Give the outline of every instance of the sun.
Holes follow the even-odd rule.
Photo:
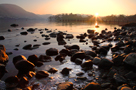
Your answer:
[[[96,18],[98,15],[98,13],[95,13]]]

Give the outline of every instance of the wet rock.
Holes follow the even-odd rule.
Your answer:
[[[79,50],[80,49],[79,45],[74,45],[70,46],[67,45],[63,46],[67,49],[72,50],[70,49],[75,49]]]
[[[52,57],[45,55],[40,55],[39,57],[39,61],[45,62],[49,62],[53,60]]]
[[[78,50],[76,49],[71,49],[69,52],[68,56],[71,56],[78,52]]]
[[[86,42],[86,40],[82,39],[80,39],[79,42]]]
[[[119,66],[122,65],[123,61],[125,57],[125,55],[121,54],[123,55],[118,55],[113,58],[112,61],[113,61],[115,66]]]
[[[57,39],[58,45],[65,45],[66,43],[64,39],[63,33],[61,32],[57,34]]]
[[[23,29],[24,29],[24,27],[20,28]]]
[[[31,70],[35,67],[35,65],[26,59],[26,57],[22,55],[19,55],[13,58],[13,62],[17,70],[18,69],[19,71],[26,72],[27,72]]]
[[[56,73],[58,70],[55,68],[51,68],[47,71],[50,73]]]
[[[4,36],[0,36],[0,40],[4,40],[6,38]]]
[[[67,68],[63,68],[61,72],[63,75],[69,75],[69,71],[71,71],[71,69],[66,67]]]
[[[79,77],[81,76],[77,77],[77,80],[86,80],[88,78],[84,77]]]
[[[71,39],[75,37],[71,34],[66,34],[66,39]]]
[[[5,50],[0,49],[0,63],[5,64],[7,63],[9,58],[5,51]]]
[[[27,60],[31,62],[36,65],[37,62],[39,58],[38,59],[37,55],[33,54],[35,55],[30,55]]]
[[[94,34],[95,30],[91,30],[89,29],[86,31],[90,34]]]
[[[89,55],[85,55],[85,60],[93,60],[95,58]]]
[[[47,37],[46,36],[45,40],[49,40],[51,38]]]
[[[16,76],[11,76],[5,79],[6,87],[7,88],[13,88],[17,86],[19,82],[19,78]]]
[[[133,89],[127,86],[121,86],[117,88],[119,89],[117,90],[136,90],[134,89]]]
[[[45,30],[50,30],[46,28],[45,28]]]
[[[49,36],[54,38],[57,37],[57,33],[55,32],[51,33],[50,32]]]
[[[35,39],[32,41],[36,42],[38,40]]]
[[[14,27],[20,26],[17,24],[12,24],[9,26]]]
[[[106,58],[102,58],[98,65],[99,69],[109,69],[113,66],[113,62],[110,60]]]
[[[21,35],[27,35],[29,33],[27,32],[20,32]]]
[[[125,67],[132,70],[136,70],[136,53],[132,53],[128,54],[124,60],[123,60]]]
[[[52,56],[57,55],[58,55],[59,52],[58,49],[54,48],[50,48],[46,50],[46,55]]]
[[[34,32],[36,30],[32,28],[30,28],[26,31],[30,32]]]
[[[79,52],[75,53],[75,54],[71,56],[71,61],[74,62],[75,62],[76,58],[84,59],[85,57],[85,53],[83,52]]]
[[[12,55],[14,53],[10,52],[6,52],[7,55]]]
[[[82,68],[86,68],[91,69],[93,64],[92,60],[88,60],[83,63],[81,65]]]
[[[80,76],[81,76],[85,73],[82,72],[80,72],[75,75]]]
[[[60,84],[59,84],[57,88],[57,90],[73,90],[73,83],[71,82],[65,82]]]
[[[7,73],[6,66],[5,65],[0,63],[0,80],[2,78],[5,73]]]
[[[102,90],[102,89],[99,83],[92,82],[88,84],[84,87],[84,89],[82,90]]]
[[[85,50],[85,55],[89,55],[93,57],[96,57],[97,55],[94,51],[88,50],[86,52]]]
[[[93,61],[93,64],[98,65],[99,65],[100,61],[101,63],[101,58],[97,57],[95,57]]]
[[[14,50],[18,51],[20,49],[16,48]]]
[[[110,51],[115,52],[119,50],[119,46],[116,45],[110,49],[112,50]]]
[[[132,71],[131,71],[126,74],[125,75],[126,78],[130,80],[136,80],[136,73]]]
[[[22,77],[19,82],[19,87],[23,88],[27,87],[27,86],[29,82],[27,78],[26,77]]]
[[[42,66],[43,65],[45,64],[41,61],[37,61],[35,65],[38,67]]]
[[[101,86],[102,88],[106,88],[110,87],[111,83],[107,82],[108,83],[102,83]]]
[[[59,51],[60,55],[65,56],[66,56],[70,53],[69,52],[67,49],[63,49]]]
[[[42,43],[42,45],[49,45],[51,43],[49,42],[46,42]]]
[[[82,59],[78,58],[77,59],[76,57],[75,62],[77,65],[81,65],[82,63]]]
[[[115,73],[113,77],[117,85],[120,85],[128,83],[127,82],[127,80],[123,77],[116,73]]]
[[[65,57],[61,55],[59,55],[55,57],[55,60],[58,61],[58,59],[61,63],[64,59],[65,61]]]
[[[133,52],[132,47],[129,45],[127,45],[124,50],[125,55],[126,54],[130,54],[129,53]]]
[[[37,72],[35,77],[38,79],[40,79],[45,78],[49,76],[49,73],[46,71],[42,71],[44,70],[40,71]]]
[[[8,28],[8,32],[11,32],[13,30],[9,29]]]
[[[31,50],[32,48],[32,44],[27,44],[29,45],[26,45],[22,48],[25,50]]]

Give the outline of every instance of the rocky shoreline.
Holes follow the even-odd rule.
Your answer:
[[[95,30],[87,30],[87,32],[76,36],[80,43],[89,44],[88,40],[89,38],[92,42],[93,44],[94,45],[90,46],[90,50],[82,50],[79,45],[67,45],[66,39],[70,40],[74,38],[73,34],[68,34],[65,32],[60,31],[54,32],[46,28],[44,30],[48,33],[50,34],[47,35],[43,34],[43,31],[39,29],[40,35],[46,39],[44,40],[50,40],[50,38],[56,38],[58,45],[64,45],[64,49],[60,50],[56,48],[52,48],[46,49],[45,54],[46,55],[40,55],[39,57],[36,55],[31,55],[27,58],[23,55],[14,56],[13,61],[12,61],[15,67],[18,71],[18,73],[16,76],[12,76],[8,77],[5,81],[0,81],[0,86],[4,86],[5,87],[0,87],[0,89],[15,90],[38,90],[39,88],[39,83],[31,85],[29,83],[31,79],[33,77],[37,79],[37,80],[47,78],[45,79],[49,79],[47,81],[52,79],[51,74],[56,74],[54,73],[58,72],[57,68],[53,68],[53,67],[48,70],[43,70],[37,71],[36,72],[35,67],[41,67],[45,62],[49,62],[53,60],[53,55],[56,62],[58,61],[63,64],[65,64],[64,60],[68,57],[70,58],[70,62],[74,63],[76,67],[77,66],[80,66],[83,72],[78,72],[75,77],[73,82],[69,81],[69,80],[63,83],[59,83],[55,85],[56,88],[52,90],[57,90],[90,90],[135,90],[136,88],[136,33],[136,28],[132,27],[127,28],[126,26],[122,26],[122,28],[118,29],[115,27],[113,32],[106,29],[101,31],[101,33],[95,32]],[[4,45],[0,45],[0,79],[5,74],[3,73],[7,73],[6,66],[7,61],[8,63],[8,55],[12,54],[12,52],[6,52],[6,49]],[[31,50],[40,48],[40,44],[34,44],[36,45],[29,44],[25,46],[21,49],[27,50]],[[66,67],[62,69],[59,73],[65,76],[69,76],[73,69]],[[30,28],[26,31],[20,32],[20,35],[27,35],[30,31],[30,33],[34,33],[36,29]],[[106,58],[107,54],[110,50],[112,55],[112,60]],[[85,81],[86,83],[82,84],[82,86],[76,85],[76,83],[74,82],[81,83]],[[51,43],[49,42],[44,42],[43,45],[48,45]],[[4,40],[5,38],[4,36],[0,36],[0,40]],[[98,76],[94,73],[98,71],[100,73],[99,76]],[[105,42],[109,43],[106,45],[100,45]],[[94,65],[98,67],[96,70],[93,66],[95,66]],[[115,42],[115,45],[114,45],[110,42]],[[8,32],[12,32],[12,30],[8,30]],[[19,48],[19,44],[15,46]],[[86,74],[88,77],[83,76]],[[18,48],[14,49],[18,51]],[[34,40],[35,42],[38,40]],[[23,29],[25,28],[20,28]],[[89,79],[92,78],[94,79]]]

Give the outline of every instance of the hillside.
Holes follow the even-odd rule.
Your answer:
[[[0,4],[0,18],[9,18],[14,19],[12,18],[21,19],[40,19],[40,17],[33,13],[27,11],[20,7],[16,5],[10,4]]]

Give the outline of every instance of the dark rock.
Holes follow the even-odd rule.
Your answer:
[[[94,34],[95,30],[91,30],[89,29],[86,31],[90,34]]]
[[[95,57],[93,61],[93,64],[98,65],[99,65],[100,61],[101,63],[101,58],[97,57]]]
[[[29,45],[26,45],[22,48],[25,50],[31,50],[32,48],[32,44],[27,44]]]
[[[72,50],[70,49],[75,49],[79,50],[80,49],[79,45],[66,46],[67,45],[63,46],[67,49]]]
[[[49,73],[46,71],[39,71],[37,72],[35,77],[38,79],[40,79],[45,78],[49,76]]]
[[[127,45],[124,50],[124,53],[128,54],[132,52],[133,51],[130,45]]]
[[[16,76],[11,76],[7,78],[6,78],[5,82],[6,84],[6,88],[14,88],[18,85],[19,81],[19,78]]]
[[[105,83],[102,83],[101,86],[102,88],[106,88],[110,87],[111,83],[107,83],[109,82]]]
[[[119,56],[115,56],[112,60],[114,63],[114,65],[118,66],[122,65],[123,61],[125,57],[125,55],[117,55]]]
[[[46,42],[42,43],[42,45],[49,45],[51,43],[49,42]]]
[[[59,55],[55,57],[55,60],[58,61],[58,59],[61,63],[65,58],[65,57],[61,55]]]
[[[64,69],[60,72],[64,75],[69,75],[69,71],[71,71],[71,69],[66,67],[67,68],[62,68]]]
[[[126,68],[130,69],[135,71],[136,69],[136,53],[130,53],[130,55],[129,53],[123,61]]]
[[[0,63],[0,80],[2,78],[5,73],[7,73],[6,66],[5,65]]]
[[[18,51],[20,49],[16,48],[14,50]]]
[[[79,42],[86,42],[86,40],[82,39],[80,39]]]
[[[27,75],[27,77],[31,78],[36,75],[36,73],[32,71],[29,71]]]
[[[113,66],[113,62],[110,60],[106,58],[102,58],[98,65],[99,69],[109,69]]]
[[[75,37],[71,34],[66,34],[66,39],[71,39]]]
[[[54,38],[57,37],[57,34],[58,33],[54,32],[49,34],[51,38],[52,37]]]
[[[36,42],[38,40],[35,39],[32,41]]]
[[[78,50],[76,49],[71,49],[69,52],[68,56],[71,56],[78,52]]]
[[[57,88],[57,90],[73,90],[73,83],[71,82],[65,82],[60,84],[59,84]]]
[[[69,53],[70,52],[66,49],[63,49],[59,51],[60,55],[67,56]]]
[[[130,73],[125,74],[125,77],[128,79],[132,80],[136,80],[136,73],[135,73],[132,71],[128,72]]]
[[[49,40],[51,38],[47,37],[46,36],[45,40]]]
[[[12,55],[14,53],[10,52],[6,52],[7,55]]]
[[[120,85],[128,83],[127,82],[127,80],[123,77],[116,73],[115,73],[113,77],[117,85]]]
[[[89,55],[85,55],[85,60],[93,60],[95,58]]]
[[[36,30],[32,28],[30,28],[26,31],[30,32],[34,32]]]
[[[55,68],[51,68],[47,71],[50,73],[56,73],[58,70]]]
[[[23,29],[24,29],[24,27],[20,28]]]
[[[27,86],[29,82],[27,78],[26,77],[22,77],[19,82],[19,87],[23,88],[27,87]]]
[[[37,47],[42,46],[40,44],[37,44],[33,45],[33,47]]]
[[[77,77],[77,80],[86,80],[88,78],[84,77],[79,77],[81,76]]]
[[[21,35],[27,35],[29,33],[27,32],[20,32]]]
[[[82,90],[102,90],[102,89],[99,83],[92,82],[88,84],[84,87],[84,89]]]
[[[52,56],[57,55],[58,55],[59,52],[58,49],[54,48],[50,48],[46,50],[46,55]]]
[[[11,32],[13,30],[9,29],[8,28],[8,32]]]
[[[45,28],[45,30],[50,30],[46,28]]]
[[[27,72],[33,69],[35,66],[34,64],[27,60],[25,56],[21,55],[20,55],[18,56],[17,56],[13,58],[13,62],[17,70],[18,69],[19,71],[26,72]]]
[[[82,72],[80,72],[75,75],[80,76],[81,76],[85,73]]]
[[[4,45],[0,44],[0,50],[2,50],[6,52],[6,49]]]
[[[82,68],[86,68],[91,69],[93,65],[93,64],[92,60],[88,60],[83,63],[81,65]]]
[[[17,24],[12,24],[9,26],[14,27],[20,26]]]
[[[96,57],[97,55],[94,51],[88,50],[86,52],[85,50],[85,55],[89,55],[93,57]]]
[[[6,38],[4,36],[0,36],[0,40],[4,40]]]
[[[35,55],[30,55],[27,60],[31,62],[36,65],[37,62],[39,58],[38,59],[37,55],[33,54]]]
[[[38,67],[39,67],[43,65],[44,65],[42,61],[38,61],[34,64]]]
[[[0,49],[0,63],[5,64],[7,63],[9,58],[5,51],[5,50]],[[3,49],[4,49],[4,48],[3,47]]]
[[[74,62],[75,62],[76,58],[84,59],[85,57],[85,53],[83,52],[79,52],[75,53],[73,56],[72,54],[71,61]]]
[[[75,62],[77,65],[81,65],[82,63],[82,59],[78,58],[77,59],[76,57]]]
[[[45,55],[40,55],[39,57],[39,61],[48,62],[52,61],[52,57]]]

